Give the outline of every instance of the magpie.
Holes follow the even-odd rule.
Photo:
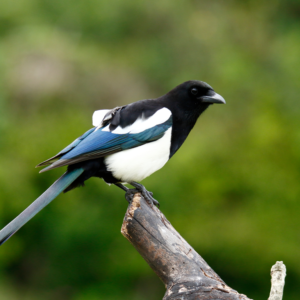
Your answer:
[[[225,103],[224,98],[215,92],[211,86],[202,81],[190,80],[179,85],[166,94],[156,99],[141,100],[127,105],[109,110],[98,110],[93,113],[93,128],[86,132],[57,154],[36,166],[46,166],[39,172],[44,172],[58,167],[67,166],[67,171],[51,186],[18,216],[0,231],[0,245],[10,238],[13,234],[62,192],[66,192],[80,186],[83,186],[85,181],[91,177],[99,177],[109,184],[114,184],[125,191],[125,199],[130,202],[135,192],[140,192],[150,206],[159,205],[158,201],[153,198],[153,193],[149,192],[142,184],[138,183],[156,171],[162,168],[181,146],[194,126],[199,116],[211,105],[215,103]],[[132,185],[134,189],[127,188],[124,183]]]

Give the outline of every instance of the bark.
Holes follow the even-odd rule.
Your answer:
[[[271,271],[271,287],[270,296],[268,300],[282,300],[283,295],[283,291],[285,283],[286,272],[286,268],[282,261],[277,261],[275,265],[272,266]]]
[[[128,239],[164,283],[167,290],[164,296],[163,300],[179,299],[182,300],[207,299],[229,300],[250,300],[244,295],[239,293],[228,286],[224,282],[211,268],[204,260],[180,235],[155,205],[152,209],[141,196],[137,193],[128,207],[121,230],[122,234]]]

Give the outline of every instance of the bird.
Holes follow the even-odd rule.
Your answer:
[[[129,203],[132,199],[134,194],[140,192],[150,206],[159,206],[159,202],[153,197],[153,193],[149,191],[139,182],[163,167],[167,162],[177,151],[186,139],[201,114],[212,104],[226,104],[224,98],[215,92],[211,86],[203,81],[189,80],[177,86],[166,94],[155,99],[146,99],[112,109],[96,110],[93,115],[93,127],[86,132],[57,154],[37,165],[37,167],[44,166],[40,173],[59,167],[67,166],[67,171],[40,196],[20,214],[0,231],[0,246],[6,241],[28,221],[62,192],[66,192],[80,186],[84,186],[84,182],[91,177],[102,178],[106,183],[115,185],[125,191],[125,198]],[[131,189],[128,188],[123,184],[129,184],[135,188]]]

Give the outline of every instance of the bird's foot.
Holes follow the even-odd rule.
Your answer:
[[[158,207],[158,209],[160,205],[158,201],[157,200],[153,198],[153,193],[149,191],[147,191],[145,187],[142,185],[136,182],[130,182],[130,184],[134,186],[136,189],[132,190],[136,192],[136,191],[141,193],[144,198],[152,208],[153,204],[154,205]],[[127,198],[126,199],[128,202]],[[127,195],[127,192],[126,193]]]
[[[135,194],[139,192],[137,189],[128,189],[125,194],[125,198],[129,204],[131,203]]]
[[[116,187],[117,186],[126,192],[125,194],[125,198],[128,203],[130,204],[133,199],[135,193],[138,193],[139,191],[135,189],[130,189],[123,185],[124,184],[119,183],[115,183]]]

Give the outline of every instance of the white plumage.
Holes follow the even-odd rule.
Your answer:
[[[109,171],[111,171],[114,177],[119,179],[123,182],[140,181],[147,177],[164,166],[168,160],[170,155],[171,135],[171,127],[165,133],[163,137],[153,142],[148,143],[138,147],[126,150],[110,155],[105,158],[105,163]]]
[[[107,109],[104,109],[102,110],[98,110],[93,113],[92,120],[93,126],[97,127],[102,124],[103,119],[106,114],[111,110]]]
[[[123,182],[140,181],[147,177],[164,166],[167,161],[168,161],[170,153],[171,137],[171,128],[169,128],[161,138],[155,141],[147,143],[141,146],[123,151],[107,156],[104,161],[109,171],[111,171],[114,177],[119,179]],[[171,115],[171,111],[166,108],[161,108],[147,119],[142,115],[132,124],[123,128],[119,126],[111,132],[114,134],[128,134],[126,133],[136,134],[154,127],[167,121]],[[104,117],[110,110],[96,110],[93,115],[93,126],[101,126]],[[109,124],[101,130],[109,132]]]
[[[129,133],[134,134],[142,132],[146,130],[155,126],[163,123],[169,119],[171,115],[171,111],[170,110],[166,108],[162,108],[155,113],[150,117],[146,119],[143,115],[139,118],[132,124],[123,128],[119,125],[114,131],[113,129],[112,133],[117,134],[125,134]],[[102,131],[109,131],[109,125],[102,129]]]

